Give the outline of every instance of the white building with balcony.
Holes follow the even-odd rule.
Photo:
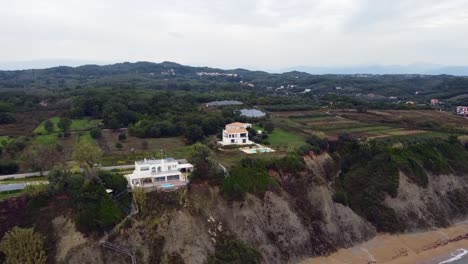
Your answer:
[[[224,146],[229,145],[243,145],[252,144],[254,143],[250,141],[248,137],[248,132],[247,128],[250,128],[252,125],[248,123],[244,123],[236,122],[235,123],[231,123],[226,125],[224,130],[222,132],[222,141],[217,142],[219,143],[219,144]]]
[[[184,186],[188,183],[188,176],[193,170],[193,165],[184,160],[176,160],[172,158],[166,158],[162,159],[146,159],[135,162],[135,169],[132,174],[129,174],[125,176],[129,184],[132,189],[136,187],[159,189],[172,189]]]

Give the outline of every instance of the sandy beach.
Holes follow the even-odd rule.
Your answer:
[[[337,264],[354,263],[358,264],[363,263],[367,264],[374,263],[399,264],[425,264],[436,263],[446,259],[454,251],[461,248],[468,249],[468,222],[463,222],[448,228],[424,232],[393,235],[381,234],[366,242],[347,249],[342,249],[328,256],[307,259],[300,262],[302,264]]]

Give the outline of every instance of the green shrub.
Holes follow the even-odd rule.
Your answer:
[[[211,264],[232,263],[255,264],[262,262],[262,257],[260,253],[252,247],[244,242],[233,237],[229,236],[224,239],[216,244],[215,249],[215,253],[208,258],[208,263]]]
[[[5,264],[33,263],[38,264],[45,264],[47,259],[46,254],[44,250],[44,238],[41,234],[34,232],[33,228],[23,228],[15,227],[7,232],[3,238],[0,243],[0,249],[5,255]]]
[[[332,199],[335,203],[339,203],[344,205],[347,206],[348,204],[348,199],[346,193],[342,192],[337,192],[333,194]]]
[[[128,138],[127,137],[125,133],[120,133],[118,137],[118,140],[120,141],[124,141]]]
[[[312,146],[321,151],[318,152],[320,152],[324,151],[328,149],[328,143],[326,139],[323,139],[315,135],[310,135],[306,140],[307,143]]]
[[[19,166],[16,162],[9,160],[0,160],[0,175],[3,174],[13,174],[19,171]]]
[[[121,174],[108,171],[106,171],[101,170],[98,174],[99,177],[103,182],[106,187],[106,188],[111,189],[115,191],[123,190],[127,188],[128,183],[125,177]]]
[[[278,185],[274,178],[270,177],[266,168],[264,167],[256,167],[258,168],[250,167],[237,166],[230,171],[230,175],[223,180],[222,191],[224,195],[227,200],[243,200],[247,192],[258,195],[262,195],[268,190]]]
[[[90,132],[90,136],[94,139],[98,139],[102,137],[102,133],[100,128],[95,127],[91,129]]]

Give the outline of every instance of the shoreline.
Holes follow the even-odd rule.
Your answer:
[[[346,264],[352,263],[361,264],[379,263],[392,264],[427,264],[438,263],[449,258],[453,251],[463,248],[468,249],[468,222],[464,221],[456,224],[450,227],[437,229],[428,231],[393,235],[389,234],[379,234],[370,240],[346,249],[341,249],[329,256],[317,257],[305,259],[299,262],[301,264]]]

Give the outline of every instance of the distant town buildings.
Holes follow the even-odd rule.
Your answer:
[[[213,72],[196,72],[197,76],[212,76],[217,77],[221,76],[228,77],[238,77],[239,75],[235,73],[229,73]]]
[[[173,69],[169,69],[169,70],[161,72],[161,75],[167,75],[174,76],[176,74],[174,70]]]
[[[438,105],[439,104],[439,100],[437,99],[431,99],[430,102],[431,105]]]
[[[457,106],[456,111],[457,114],[459,115],[468,116],[468,106]]]

